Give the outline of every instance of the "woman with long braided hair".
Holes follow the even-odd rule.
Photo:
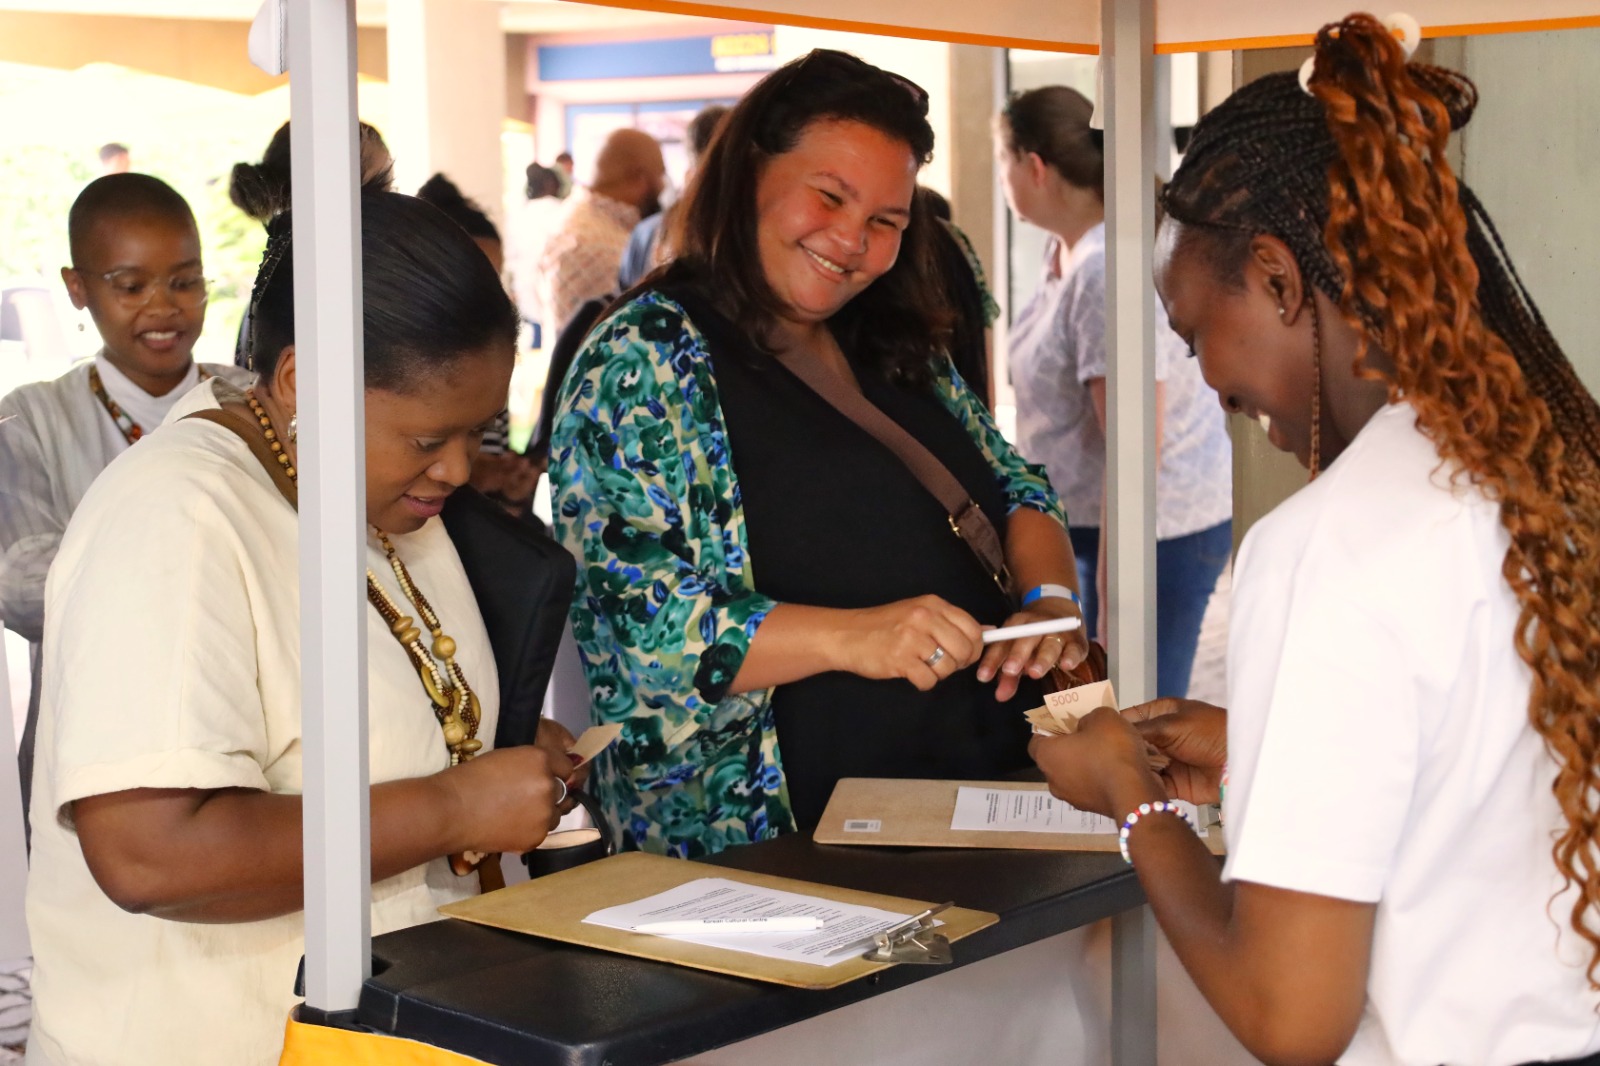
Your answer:
[[[1306,464],[1313,481],[1251,530],[1237,561],[1228,710],[1172,699],[1086,718],[1076,736],[1035,740],[1034,753],[1059,798],[1123,821],[1122,843],[1161,924],[1207,999],[1248,1048],[1267,1062],[1503,1066],[1537,1062],[1600,1063],[1600,416],[1511,265],[1484,207],[1446,164],[1446,137],[1470,118],[1477,92],[1464,77],[1408,61],[1390,30],[1367,15],[1323,27],[1304,88],[1292,74],[1272,75],[1243,88],[1198,124],[1187,158],[1165,193],[1156,282],[1174,328],[1188,343],[1227,407],[1267,422],[1272,441]],[[1221,873],[1168,800],[1224,803],[1229,859]],[[1147,743],[1173,760],[1160,777],[1147,768]]]

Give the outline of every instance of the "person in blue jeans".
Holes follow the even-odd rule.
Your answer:
[[[1099,551],[1105,501],[1106,352],[1103,157],[1100,132],[1089,127],[1092,104],[1078,92],[1060,85],[1015,94],[994,122],[996,158],[1012,212],[1049,233],[1042,279],[1036,292],[1023,304],[1010,329],[1010,367],[1016,392],[1018,448],[1027,459],[1044,465],[1066,508],[1083,598],[1084,616],[1094,637],[1104,630],[1097,576],[1103,573]],[[1186,696],[1204,612],[1232,550],[1231,448],[1219,399],[1157,305],[1155,351],[1157,412],[1157,539],[1158,692],[1165,696]]]

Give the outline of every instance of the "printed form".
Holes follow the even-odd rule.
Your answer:
[[[1006,790],[964,786],[959,788],[950,828],[956,830],[1101,835],[1116,835],[1121,825],[1109,818],[1080,810],[1052,796],[1045,790]],[[1192,806],[1184,804],[1193,818],[1197,812]]]
[[[584,922],[629,932],[645,922],[787,916],[815,916],[825,921],[822,930],[799,933],[794,932],[673,935],[671,939],[758,955],[779,960],[828,967],[858,958],[859,952],[828,958],[830,952],[868,938],[907,919],[910,915],[774,889],[768,889],[719,878],[701,878],[641,900],[596,911],[585,917]]]

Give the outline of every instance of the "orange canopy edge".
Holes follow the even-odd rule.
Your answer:
[[[712,0],[569,0],[590,5],[956,43],[1085,54],[1099,53],[1099,0],[1010,0],[1003,4],[975,4],[968,0],[871,0],[871,17],[863,18],[863,0],[761,0],[727,3]],[[1382,16],[1397,8],[1419,20],[1425,37],[1447,37],[1600,27],[1600,0],[1526,0],[1512,5],[1500,0],[1386,0],[1386,4],[1362,4],[1357,0],[1262,0],[1247,6],[1232,0],[1156,0],[1156,52],[1175,53],[1310,45],[1319,26],[1364,8]]]

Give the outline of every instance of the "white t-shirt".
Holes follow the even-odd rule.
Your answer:
[[[1531,673],[1512,648],[1519,607],[1500,573],[1508,542],[1495,505],[1465,483],[1452,489],[1434,446],[1416,427],[1413,409],[1402,402],[1379,411],[1326,473],[1264,518],[1247,537],[1236,567],[1229,654],[1229,787],[1226,798],[1227,878],[1378,905],[1366,1009],[1341,1066],[1507,1066],[1600,1051],[1600,1000],[1584,979],[1589,950],[1568,924],[1575,891],[1563,891],[1551,857],[1552,835],[1564,822],[1550,789],[1557,769],[1527,720]]]
[[[71,1066],[137,1063],[275,1065],[303,944],[302,914],[234,924],[194,924],[123,912],[95,884],[65,814],[67,803],[80,798],[138,787],[247,788],[299,795],[302,785],[296,516],[242,440],[212,422],[171,421],[113,462],[92,486],[70,523],[48,580],[43,711],[39,730],[28,919],[36,960],[29,1063]],[[369,772],[374,783],[430,774],[449,765],[441,731],[415,670],[374,609],[368,607]],[[458,662],[483,703],[482,740],[493,737],[499,697],[492,652],[460,561],[439,520],[391,540],[458,647]],[[476,891],[476,878],[456,878],[441,858],[373,885],[372,929],[375,934],[433,920],[438,906]],[[406,603],[381,550],[369,543],[368,565],[398,605]]]
[[[1087,231],[1072,248],[1060,272],[1055,268],[1059,239],[1047,241],[1045,269],[1037,292],[1023,305],[1008,333],[1009,360],[1016,392],[1018,449],[1028,460],[1044,465],[1074,528],[1099,526],[1105,470],[1106,443],[1087,383],[1107,376],[1105,227],[1102,223]],[[1190,358],[1182,340],[1172,331],[1159,301],[1155,309],[1155,378],[1164,384],[1163,435],[1157,481],[1157,537],[1165,541],[1209,529],[1232,517],[1231,445],[1217,394],[1204,382],[1197,360]]]

